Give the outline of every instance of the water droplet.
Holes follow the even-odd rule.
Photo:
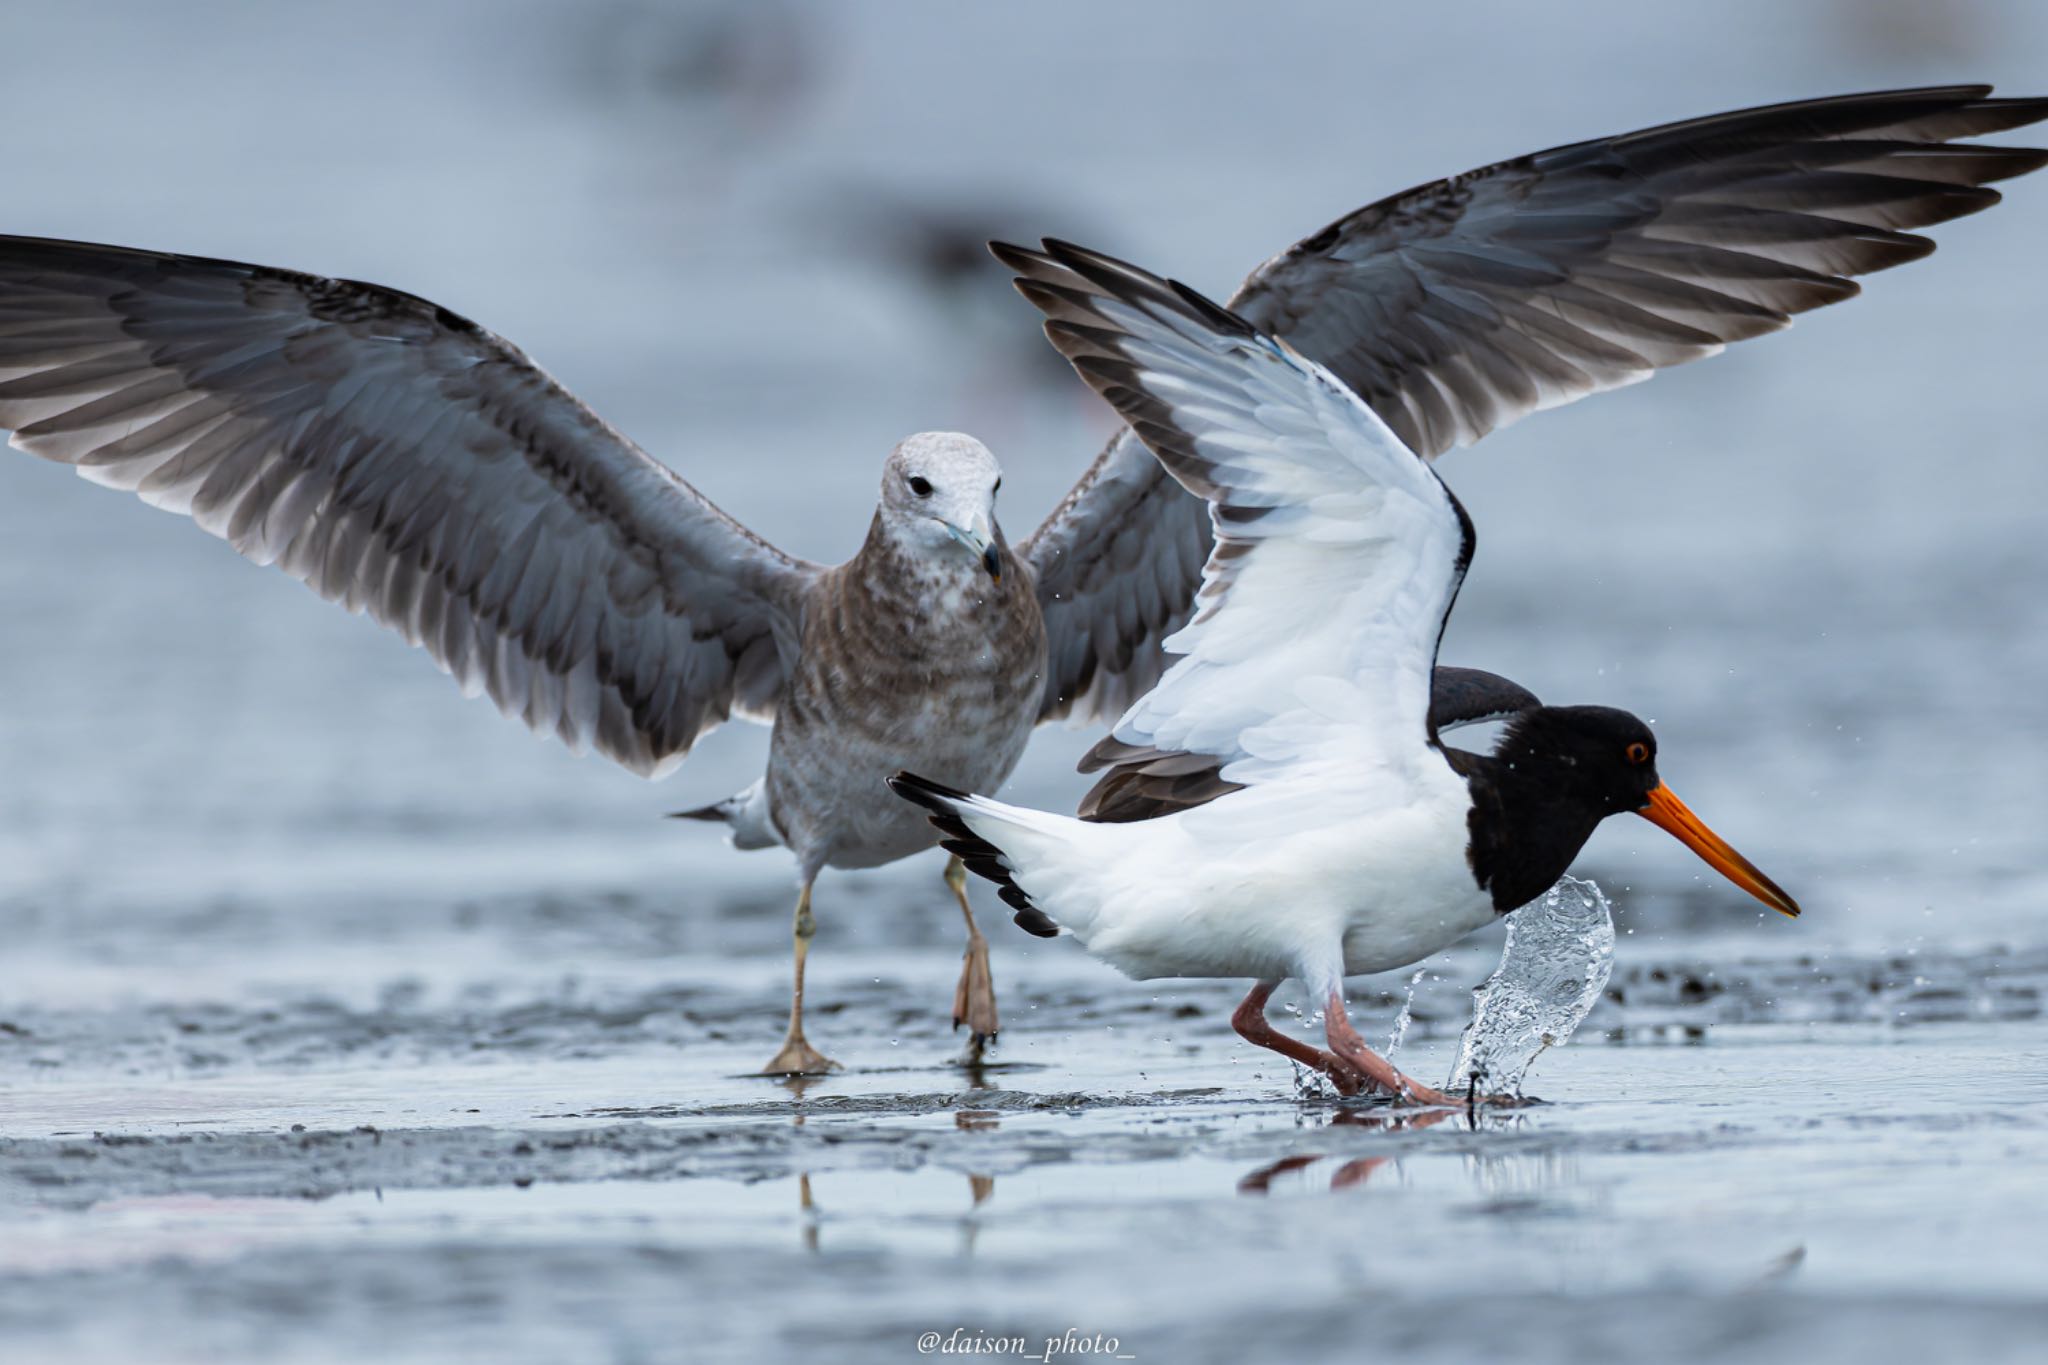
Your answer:
[[[1427,971],[1427,966],[1417,969],[1407,982],[1406,993],[1401,1010],[1397,1018],[1387,1047],[1384,1054],[1387,1059],[1391,1060],[1403,1041],[1412,1021],[1412,1007],[1417,987]]]

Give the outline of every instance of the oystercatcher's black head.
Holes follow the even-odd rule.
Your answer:
[[[1559,797],[1572,799],[1605,816],[1640,810],[1649,803],[1651,792],[1660,785],[1656,769],[1656,738],[1647,724],[1629,712],[1602,706],[1542,707],[1523,713],[1509,725],[1495,754],[1503,763],[1539,772]]]
[[[1800,908],[1782,889],[1712,831],[1665,786],[1658,775],[1656,738],[1646,723],[1626,711],[1601,706],[1537,707],[1522,713],[1508,726],[1486,769],[1470,773],[1474,791],[1472,860],[1482,885],[1494,891],[1496,905],[1505,910],[1526,903],[1561,875],[1600,821],[1614,814],[1636,813],[1672,834],[1734,883],[1779,912],[1797,917]]]

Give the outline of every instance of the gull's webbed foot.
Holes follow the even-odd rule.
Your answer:
[[[826,1057],[811,1046],[801,1033],[794,1033],[787,1037],[780,1051],[762,1070],[762,1075],[822,1075],[838,1068],[839,1064]]]
[[[972,1032],[967,1059],[972,1062],[979,1062],[987,1045],[993,1042],[999,1028],[999,1022],[986,940],[976,932],[969,940],[953,1003],[953,1025],[957,1031],[964,1023]]]

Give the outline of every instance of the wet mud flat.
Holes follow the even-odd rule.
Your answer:
[[[1227,1033],[1233,984],[1133,985],[1053,954],[1003,966],[1008,1027],[994,1065],[967,1072],[940,1017],[956,960],[943,949],[845,954],[819,978],[817,1035],[850,1065],[808,1084],[747,1076],[772,1044],[781,985],[772,958],[695,978],[666,962],[605,977],[367,978],[351,993],[248,977],[152,994],[54,970],[0,1019],[0,1358],[11,1360],[494,1360],[908,1359],[953,1353],[1143,1359],[2036,1360],[2048,1321],[2041,1228],[2048,1225],[2048,952],[1756,957],[1683,940],[1652,951],[1626,943],[1606,997],[1572,1045],[1540,1060],[1530,1084],[1549,1104],[1475,1115],[1336,1101]],[[1486,948],[1442,959],[1420,985],[1401,1062],[1432,1080],[1447,1067]],[[1402,1002],[1397,983],[1358,1001],[1383,1038]]]

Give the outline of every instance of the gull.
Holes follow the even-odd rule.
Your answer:
[[[766,773],[744,792],[688,814],[728,825],[739,848],[789,847],[798,866],[790,1021],[769,1072],[827,1070],[801,1024],[813,883],[823,868],[873,866],[932,846],[932,830],[878,786],[898,767],[985,791],[1003,781],[1035,723],[1113,721],[1162,676],[1165,639],[1186,622],[1212,545],[1208,504],[1184,491],[1129,429],[1117,433],[1050,517],[1012,548],[994,516],[999,467],[985,446],[956,432],[912,436],[889,456],[867,542],[848,564],[822,567],[766,544],[585,407],[510,343],[432,301],[388,287],[235,262],[72,242],[0,236],[0,419],[15,446],[171,511],[419,645],[470,694],[486,693],[511,717],[650,778],[671,772],[703,734],[732,716],[773,725]],[[2038,167],[2039,152],[1947,143],[2042,118],[2045,106],[1956,85],[1773,106],[1559,147],[1430,184],[1357,210],[1258,267],[1229,305],[1268,334],[1285,338],[1360,394],[1410,449],[1431,458],[1534,410],[1647,376],[1856,293],[1851,277],[1926,255],[1932,243],[1904,231],[1996,203],[1985,183]],[[1096,821],[1132,821],[1201,802],[1231,788],[1207,759],[1110,739],[1085,764],[1109,772],[1081,808]],[[999,1024],[986,952],[956,859],[945,866],[969,933],[953,1009],[975,1057]],[[1430,703],[1437,726],[1530,708],[1535,698],[1494,675],[1444,669]]]
[[[1256,982],[1232,1020],[1242,1037],[1321,1070],[1349,1094],[1367,1088],[1432,1105],[1454,1101],[1402,1074],[1365,1044],[1345,1012],[1344,978],[1408,966],[1528,903],[1562,876],[1602,819],[1632,811],[1668,830],[1738,885],[1789,917],[1800,913],[1792,898],[1704,825],[1659,778],[1656,737],[1638,717],[1609,707],[1536,705],[1514,716],[1491,755],[1447,747],[1429,712],[1438,643],[1475,548],[1474,525],[1440,476],[1332,372],[1188,288],[1086,249],[1048,240],[1042,253],[998,246],[1024,293],[1048,315],[1047,335],[1087,382],[1111,402],[1177,481],[1210,505],[1216,541],[1195,619],[1168,642],[1178,659],[1117,724],[1114,741],[1144,766],[1172,754],[1208,770],[1219,789],[1151,819],[1103,823],[1009,806],[906,771],[889,780],[898,795],[929,812],[947,850],[999,886],[1021,926],[1040,935],[1067,934],[1131,977],[1251,977]],[[1325,1012],[1327,1052],[1276,1031],[1264,1014],[1268,997],[1285,978],[1299,979]]]
[[[448,309],[396,289],[229,261],[74,242],[0,236],[0,417],[15,446],[191,519],[253,561],[279,568],[352,612],[365,612],[425,650],[468,696],[486,692],[508,716],[651,778],[672,771],[701,735],[732,715],[773,723],[766,775],[738,796],[694,814],[728,822],[739,847],[789,846],[799,863],[791,1016],[770,1073],[819,1073],[832,1065],[805,1037],[801,1012],[813,882],[823,866],[872,867],[931,847],[931,831],[888,800],[880,779],[909,760],[979,786],[1005,779],[1047,705],[1047,635],[1037,578],[1006,542],[993,514],[1001,470],[983,443],[956,432],[921,432],[889,453],[867,539],[850,562],[828,567],[790,556],[753,534],[591,412],[510,344]],[[954,1009],[980,1045],[998,1026],[986,953],[957,865],[946,870],[971,935]],[[1069,668],[1096,671],[1101,663],[1088,640],[1062,643]],[[1073,613],[1073,628],[1095,630],[1091,614]]]

